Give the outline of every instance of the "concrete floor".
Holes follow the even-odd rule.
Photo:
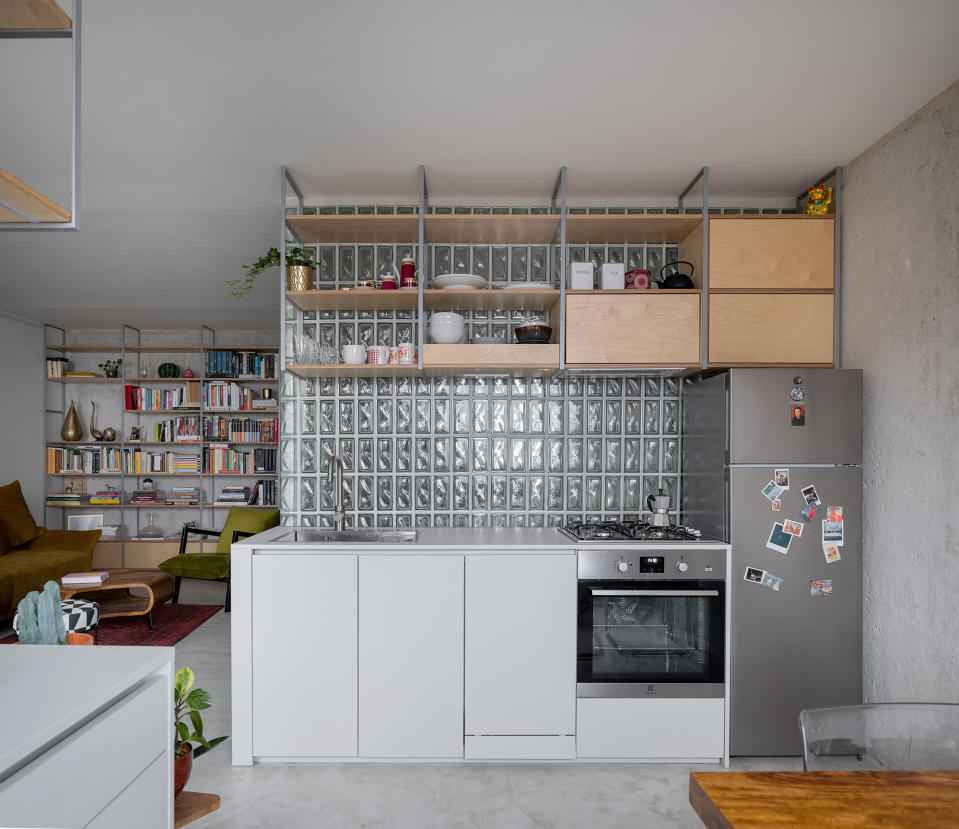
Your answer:
[[[196,760],[187,789],[221,794],[221,809],[196,824],[199,829],[221,829],[322,827],[326,829],[488,827],[508,829],[532,827],[611,829],[703,826],[688,803],[688,775],[691,770],[722,770],[719,765],[566,763],[562,764],[407,763],[273,764],[233,768],[228,740],[212,752]],[[215,706],[203,715],[206,735],[216,736],[230,732],[230,618],[221,611],[176,646],[176,667],[191,666],[197,677],[197,684],[212,693]],[[185,580],[180,601],[211,604],[222,601],[223,585]],[[730,768],[742,770],[800,770],[800,758],[737,759]]]

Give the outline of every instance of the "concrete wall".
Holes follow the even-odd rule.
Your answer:
[[[959,155],[959,85],[958,81],[845,167],[843,198],[843,365],[864,370],[864,696],[871,701],[959,701],[959,544],[959,473]]]
[[[0,313],[0,486],[19,478],[27,502],[37,522],[43,524],[43,396],[44,352],[42,346],[42,329],[39,325]]]

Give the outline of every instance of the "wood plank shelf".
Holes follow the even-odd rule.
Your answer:
[[[559,214],[465,214],[430,214],[425,217],[426,237],[429,244],[503,244],[518,243],[547,245],[552,241],[558,229],[560,218]]]
[[[352,290],[321,290],[298,292],[286,291],[287,298],[302,310],[317,311],[353,311],[364,310],[383,311],[418,310],[418,291],[410,290]]]
[[[47,377],[46,380],[50,382],[73,384],[115,384],[123,382],[125,378],[110,378],[98,376],[84,376]]]
[[[397,364],[373,365],[365,364],[315,364],[311,365],[303,364],[286,366],[286,370],[295,375],[304,379],[326,377],[415,377],[420,375],[418,364]]]
[[[694,214],[633,214],[611,215],[567,215],[566,230],[566,244],[609,243],[617,244],[624,243],[646,244],[651,243],[677,243],[702,224],[702,216]]]
[[[71,221],[70,212],[7,171],[0,169],[0,200],[26,215],[36,222],[55,223],[67,223]],[[30,223],[23,215],[1,207],[0,221],[26,224]]]
[[[502,373],[514,376],[537,376],[545,373],[557,371],[559,366],[559,344],[546,344],[426,344],[423,348],[423,360],[424,372],[431,376],[473,374],[493,375]]]
[[[374,242],[395,244],[400,243],[414,243],[418,242],[419,226],[419,217],[415,214],[391,215],[363,214],[355,215],[288,215],[286,219],[288,225],[304,243],[349,243]]]
[[[0,30],[72,30],[72,20],[54,0],[5,0],[0,6]]]
[[[437,311],[513,310],[542,310],[551,311],[557,308],[562,294],[557,289],[532,287],[528,288],[501,290],[466,290],[432,289],[424,290],[424,301],[426,309]]]

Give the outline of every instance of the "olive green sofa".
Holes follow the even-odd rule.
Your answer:
[[[18,603],[28,592],[42,587],[47,580],[55,580],[70,572],[87,571],[92,568],[93,551],[100,536],[100,530],[84,531],[50,530],[36,524],[23,497],[19,481],[0,487],[0,619],[11,618],[15,613]]]

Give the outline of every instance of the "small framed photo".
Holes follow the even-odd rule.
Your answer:
[[[102,529],[103,525],[103,514],[93,514],[91,515],[70,515],[67,519],[67,530],[91,530]]]
[[[132,425],[130,428],[130,434],[128,438],[128,442],[138,442],[142,440],[142,425]]]

